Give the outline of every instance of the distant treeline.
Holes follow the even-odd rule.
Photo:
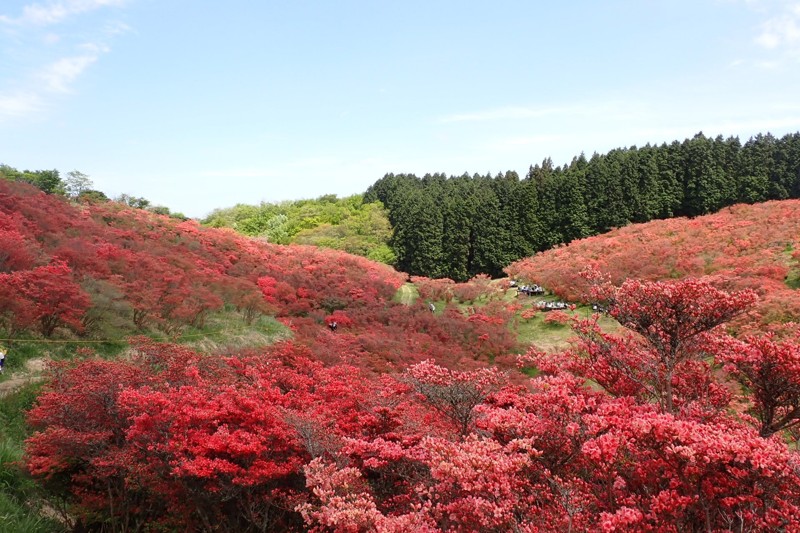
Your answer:
[[[274,244],[304,244],[340,250],[392,265],[395,258],[388,244],[392,232],[385,209],[377,202],[364,203],[362,194],[341,198],[331,194],[314,199],[252,205],[240,204],[230,208],[216,209],[201,222],[210,227],[229,227],[245,235],[263,238]]]
[[[69,171],[63,178],[58,170],[20,170],[5,164],[0,164],[0,179],[9,181],[27,183],[36,187],[48,194],[63,196],[80,203],[99,203],[111,201],[102,191],[94,189],[94,185],[89,176],[77,170]],[[136,197],[126,194],[121,194],[113,200],[122,203],[134,208],[146,210],[159,214],[186,221],[186,216],[178,212],[171,212],[168,207],[157,205],[152,205],[150,201],[142,197]]]
[[[800,132],[780,137],[759,134],[742,145],[738,138],[707,137],[700,133],[684,142],[613,150],[604,155],[594,154],[588,161],[582,153],[568,165],[554,167],[550,158],[531,168],[523,180],[513,170],[496,176],[427,174],[422,178],[409,174],[388,174],[368,188],[363,201],[381,201],[387,209],[394,232],[390,244],[396,256],[396,268],[409,274],[465,280],[481,272],[498,277],[509,263],[560,244],[633,223],[679,216],[694,216],[712,213],[728,205],[800,197]]]

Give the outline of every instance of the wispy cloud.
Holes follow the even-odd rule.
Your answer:
[[[57,24],[70,17],[105,7],[125,5],[126,0],[61,0],[44,3],[34,3],[24,6],[21,14],[17,16],[0,15],[0,22],[13,25],[26,25],[45,26]]]
[[[0,94],[0,120],[4,117],[17,117],[24,116],[41,109],[42,105],[41,99],[38,94],[33,94],[28,92],[18,91],[19,92],[8,94]]]
[[[567,138],[567,135],[561,134],[541,134],[538,135],[511,137],[506,138],[490,143],[489,148],[498,150],[507,149],[515,149],[521,147],[526,147],[537,146],[545,144],[549,144],[561,141]]]
[[[490,121],[501,120],[509,120],[544,117],[543,116],[574,112],[574,108],[563,107],[541,108],[519,107],[501,107],[503,108],[491,109],[482,111],[449,115],[441,118],[439,122],[443,123],[466,122]]]
[[[583,103],[566,106],[528,107],[524,106],[504,107],[479,111],[447,115],[438,119],[436,122],[444,124],[451,123],[470,122],[507,121],[544,118],[549,117],[568,117],[583,116],[612,115],[619,119],[623,119],[640,116],[648,111],[639,105],[629,102],[622,102],[611,101],[600,103]]]
[[[92,12],[107,8],[124,6],[130,0],[50,0],[29,3],[22,8],[20,14],[0,14],[0,27],[13,36],[21,51],[15,55],[24,60],[24,65],[11,74],[7,80],[0,80],[0,120],[26,116],[46,110],[59,96],[73,91],[79,78],[110,49],[107,43],[117,35],[130,31],[129,27],[122,22],[92,18],[88,24],[84,24],[80,33],[62,33],[60,25],[74,18],[85,18]],[[90,42],[74,40],[79,35]]]
[[[99,59],[100,55],[109,49],[103,45],[85,44],[81,48],[82,53],[74,55],[63,57],[32,72],[22,88],[0,91],[0,122],[5,118],[21,117],[42,111],[47,107],[49,101],[56,95],[70,92],[75,82],[85,70]]]
[[[624,132],[631,139],[646,139],[650,142],[666,142],[670,140],[679,140],[690,137],[701,131],[705,134],[711,136],[721,135],[726,136],[737,136],[744,143],[751,134],[772,132],[778,134],[787,131],[796,130],[800,125],[800,116],[793,117],[744,120],[724,120],[708,123],[693,123],[688,121],[681,126],[645,127]]]
[[[126,24],[120,21],[113,21],[106,24],[103,28],[103,33],[107,36],[111,37],[124,34],[132,31],[132,28]]]
[[[69,92],[70,87],[77,78],[92,64],[97,61],[101,53],[107,51],[107,47],[89,44],[83,46],[86,50],[85,54],[62,58],[53,63],[48,65],[38,73],[38,77],[44,82],[46,90],[51,92],[60,93]]]
[[[792,46],[800,43],[800,4],[791,6],[778,16],[772,18],[768,20],[761,25],[761,32],[756,39],[756,43],[765,48],[772,49],[782,46]]]
[[[754,40],[757,45],[771,52],[784,54],[790,58],[800,58],[800,2],[794,1],[781,2],[778,12],[773,14],[759,25],[758,33]],[[764,62],[767,68],[773,68],[781,64],[776,60]]]

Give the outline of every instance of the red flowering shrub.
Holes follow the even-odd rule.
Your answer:
[[[548,324],[557,324],[564,325],[568,324],[571,320],[571,316],[564,311],[556,310],[547,312],[544,318],[544,322]]]
[[[795,288],[786,283],[788,274],[796,276],[800,229],[800,200],[785,200],[746,205],[735,205],[714,214],[689,219],[676,218],[631,225],[600,235],[574,241],[568,245],[544,252],[509,265],[505,270],[512,278],[538,283],[565,300],[590,302],[591,281],[580,274],[588,267],[607,274],[609,282],[619,285],[631,278],[651,281],[712,276],[717,287],[726,290],[752,289],[761,297],[755,309],[759,320],[738,321],[737,326],[751,328],[777,322],[800,321],[800,299]]]

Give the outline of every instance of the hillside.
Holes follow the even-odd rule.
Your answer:
[[[342,328],[336,338],[340,349],[332,359],[358,353],[358,365],[385,371],[397,363],[407,364],[430,355],[450,364],[465,364],[501,353],[515,344],[502,326],[469,322],[462,313],[448,314],[446,320],[433,321],[415,308],[395,303],[392,298],[407,276],[383,264],[338,251],[307,246],[279,246],[238,235],[232,231],[205,228],[193,221],[183,221],[111,202],[92,205],[76,205],[59,196],[48,195],[28,185],[0,180],[0,240],[4,252],[0,259],[0,329],[10,338],[49,338],[118,341],[129,335],[147,334],[166,340],[210,334],[222,327],[232,337],[274,316],[292,331],[293,337],[323,353],[331,339],[324,322],[337,319]],[[473,340],[494,330],[498,345],[476,351]],[[404,344],[418,346],[411,354]]]
[[[800,320],[800,200],[786,200],[749,205],[735,205],[714,214],[693,218],[677,218],[627,226],[605,234],[575,241],[566,246],[547,251],[509,265],[505,271],[512,277],[542,284],[564,298],[575,301],[587,298],[589,283],[580,273],[588,267],[595,267],[609,276],[612,283],[618,285],[629,278],[652,280],[680,279],[690,277],[714,276],[716,286],[729,289],[751,288],[761,297],[752,318],[761,325]]]
[[[23,184],[0,181],[0,335],[9,348],[11,379],[21,382],[0,400],[0,511],[5,529],[30,532],[79,531],[332,531],[426,532],[475,531],[605,531],[796,530],[800,525],[800,460],[788,444],[800,426],[800,343],[768,336],[731,338],[716,327],[745,316],[757,297],[751,289],[723,291],[704,281],[628,282],[608,289],[611,317],[628,330],[617,336],[602,330],[589,308],[579,309],[575,342],[568,350],[530,351],[517,357],[516,325],[565,328],[567,310],[539,310],[535,297],[513,296],[509,283],[478,275],[467,283],[412,277],[361,257],[305,246],[281,246],[118,204],[78,205]],[[19,371],[25,357],[47,367],[39,383],[34,367]]]

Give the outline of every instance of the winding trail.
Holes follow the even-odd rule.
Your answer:
[[[417,300],[418,294],[415,286],[411,283],[406,283],[400,287],[397,292],[397,297],[400,302],[405,305],[411,305]]]
[[[18,390],[28,384],[39,381],[43,379],[42,373],[46,364],[46,359],[41,357],[27,360],[25,364],[25,369],[21,372],[16,372],[7,380],[0,383],[0,398],[4,397]]]

